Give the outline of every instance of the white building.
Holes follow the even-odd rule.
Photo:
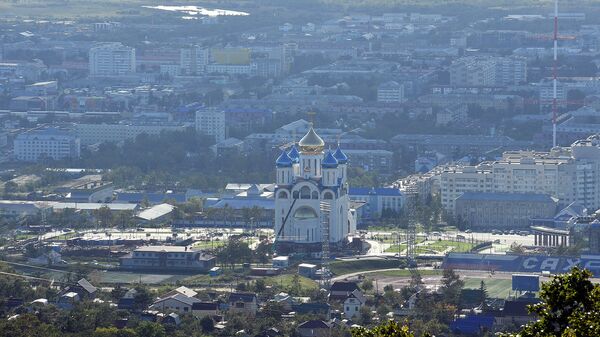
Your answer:
[[[467,87],[474,87],[491,86],[495,85],[495,63],[489,58],[463,57],[452,62],[449,68],[450,76],[450,83],[452,86]]]
[[[379,86],[377,92],[377,101],[387,103],[401,103],[405,101],[404,94],[404,86],[394,81],[390,81],[385,83],[384,83]]]
[[[577,141],[569,147],[555,148],[548,152],[522,151],[505,152],[500,160],[489,162],[485,162],[477,166],[455,167],[448,167],[440,173],[440,186],[442,205],[448,212],[454,212],[456,199],[466,192],[523,193],[549,195],[559,200],[560,205],[566,205],[576,202],[591,210],[600,209],[600,136],[591,136],[587,139]]]
[[[77,124],[76,127],[77,134],[80,140],[82,145],[89,145],[107,142],[119,143],[129,139],[135,139],[139,134],[158,135],[164,131],[185,131],[186,127],[187,126],[175,123],[165,123],[157,124],[151,123],[147,124],[133,123],[118,123],[116,124]]]
[[[257,72],[257,66],[255,63],[249,64],[221,64],[215,63],[213,64],[208,64],[205,68],[207,73],[211,74],[214,73],[234,75],[251,75]]]
[[[80,139],[68,131],[51,128],[48,129],[34,130],[20,134],[15,138],[13,147],[15,158],[21,161],[35,162],[43,158],[50,158],[54,160],[69,159],[76,159],[80,157]]]
[[[226,137],[225,112],[223,110],[215,109],[204,109],[196,111],[195,122],[196,131],[200,134],[211,136],[215,137],[215,142],[218,143],[224,141]]]
[[[209,63],[210,57],[209,49],[204,47],[198,46],[193,46],[188,48],[182,48],[180,51],[180,69],[183,74],[190,75],[195,75],[204,73],[205,69],[205,66]]]
[[[283,151],[276,162],[275,216],[275,230],[278,248],[287,247],[296,252],[310,252],[321,251],[321,244],[324,239],[323,234],[327,235],[330,243],[339,245],[350,235],[356,231],[356,220],[354,215],[350,212],[349,203],[347,177],[347,156],[338,148],[334,153],[330,150],[324,152],[325,143],[311,127],[309,131],[299,142],[299,152],[294,145],[290,152]],[[325,231],[324,223],[328,223],[329,230]]]
[[[135,73],[136,59],[135,49],[131,47],[125,46],[123,44],[115,42],[116,43],[105,43],[99,44],[91,48],[89,54],[89,64],[90,76],[120,76]]]

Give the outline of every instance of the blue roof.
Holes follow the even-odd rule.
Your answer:
[[[178,203],[186,203],[186,197],[185,193],[155,193],[133,192],[118,192],[116,200],[121,202],[132,203],[140,203],[146,200],[151,204],[158,204],[162,203],[166,200],[171,199],[175,200]]]
[[[377,188],[359,187],[349,188],[349,195],[370,195],[393,196],[401,196],[402,194],[400,190],[396,188]]]
[[[337,168],[338,164],[338,162],[336,158],[334,157],[333,153],[329,150],[328,150],[323,161],[322,162],[322,167],[325,168]]]
[[[298,163],[299,161],[299,152],[296,146],[294,144],[288,154],[291,159],[292,159],[294,163]]]
[[[519,201],[542,202],[555,202],[550,196],[544,194],[524,193],[509,193],[499,192],[495,193],[479,192],[465,192],[457,199],[464,200],[470,200],[493,201]]]
[[[286,152],[284,149],[276,161],[276,166],[279,167],[291,167],[293,163],[292,159],[289,156]]]
[[[334,154],[333,154],[334,156],[337,160],[339,164],[345,164],[348,162],[348,158],[338,145],[338,146]]]

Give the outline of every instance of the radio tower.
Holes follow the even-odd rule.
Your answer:
[[[553,44],[553,91],[552,108],[553,140],[553,148],[557,146],[556,132],[557,112],[557,55],[558,33],[558,0],[554,0],[554,21]]]

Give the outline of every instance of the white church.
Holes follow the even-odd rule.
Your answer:
[[[328,235],[331,248],[343,245],[348,236],[356,233],[356,220],[355,211],[351,209],[348,194],[347,171],[348,158],[339,147],[334,151],[329,150],[324,151],[325,143],[311,126],[308,132],[298,143],[298,148],[294,145],[289,152],[283,151],[276,161],[275,218],[275,231],[278,250],[290,253],[295,252],[313,253],[321,251],[323,239],[323,224],[328,220],[329,231]]]

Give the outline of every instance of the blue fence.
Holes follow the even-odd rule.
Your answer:
[[[576,266],[590,270],[595,277],[600,277],[600,255],[588,255],[577,257],[554,256],[532,255],[505,255],[461,253],[450,253],[445,258],[442,266],[446,268],[470,270],[498,271],[507,272],[522,272],[522,273],[547,271],[553,273],[566,273]]]

